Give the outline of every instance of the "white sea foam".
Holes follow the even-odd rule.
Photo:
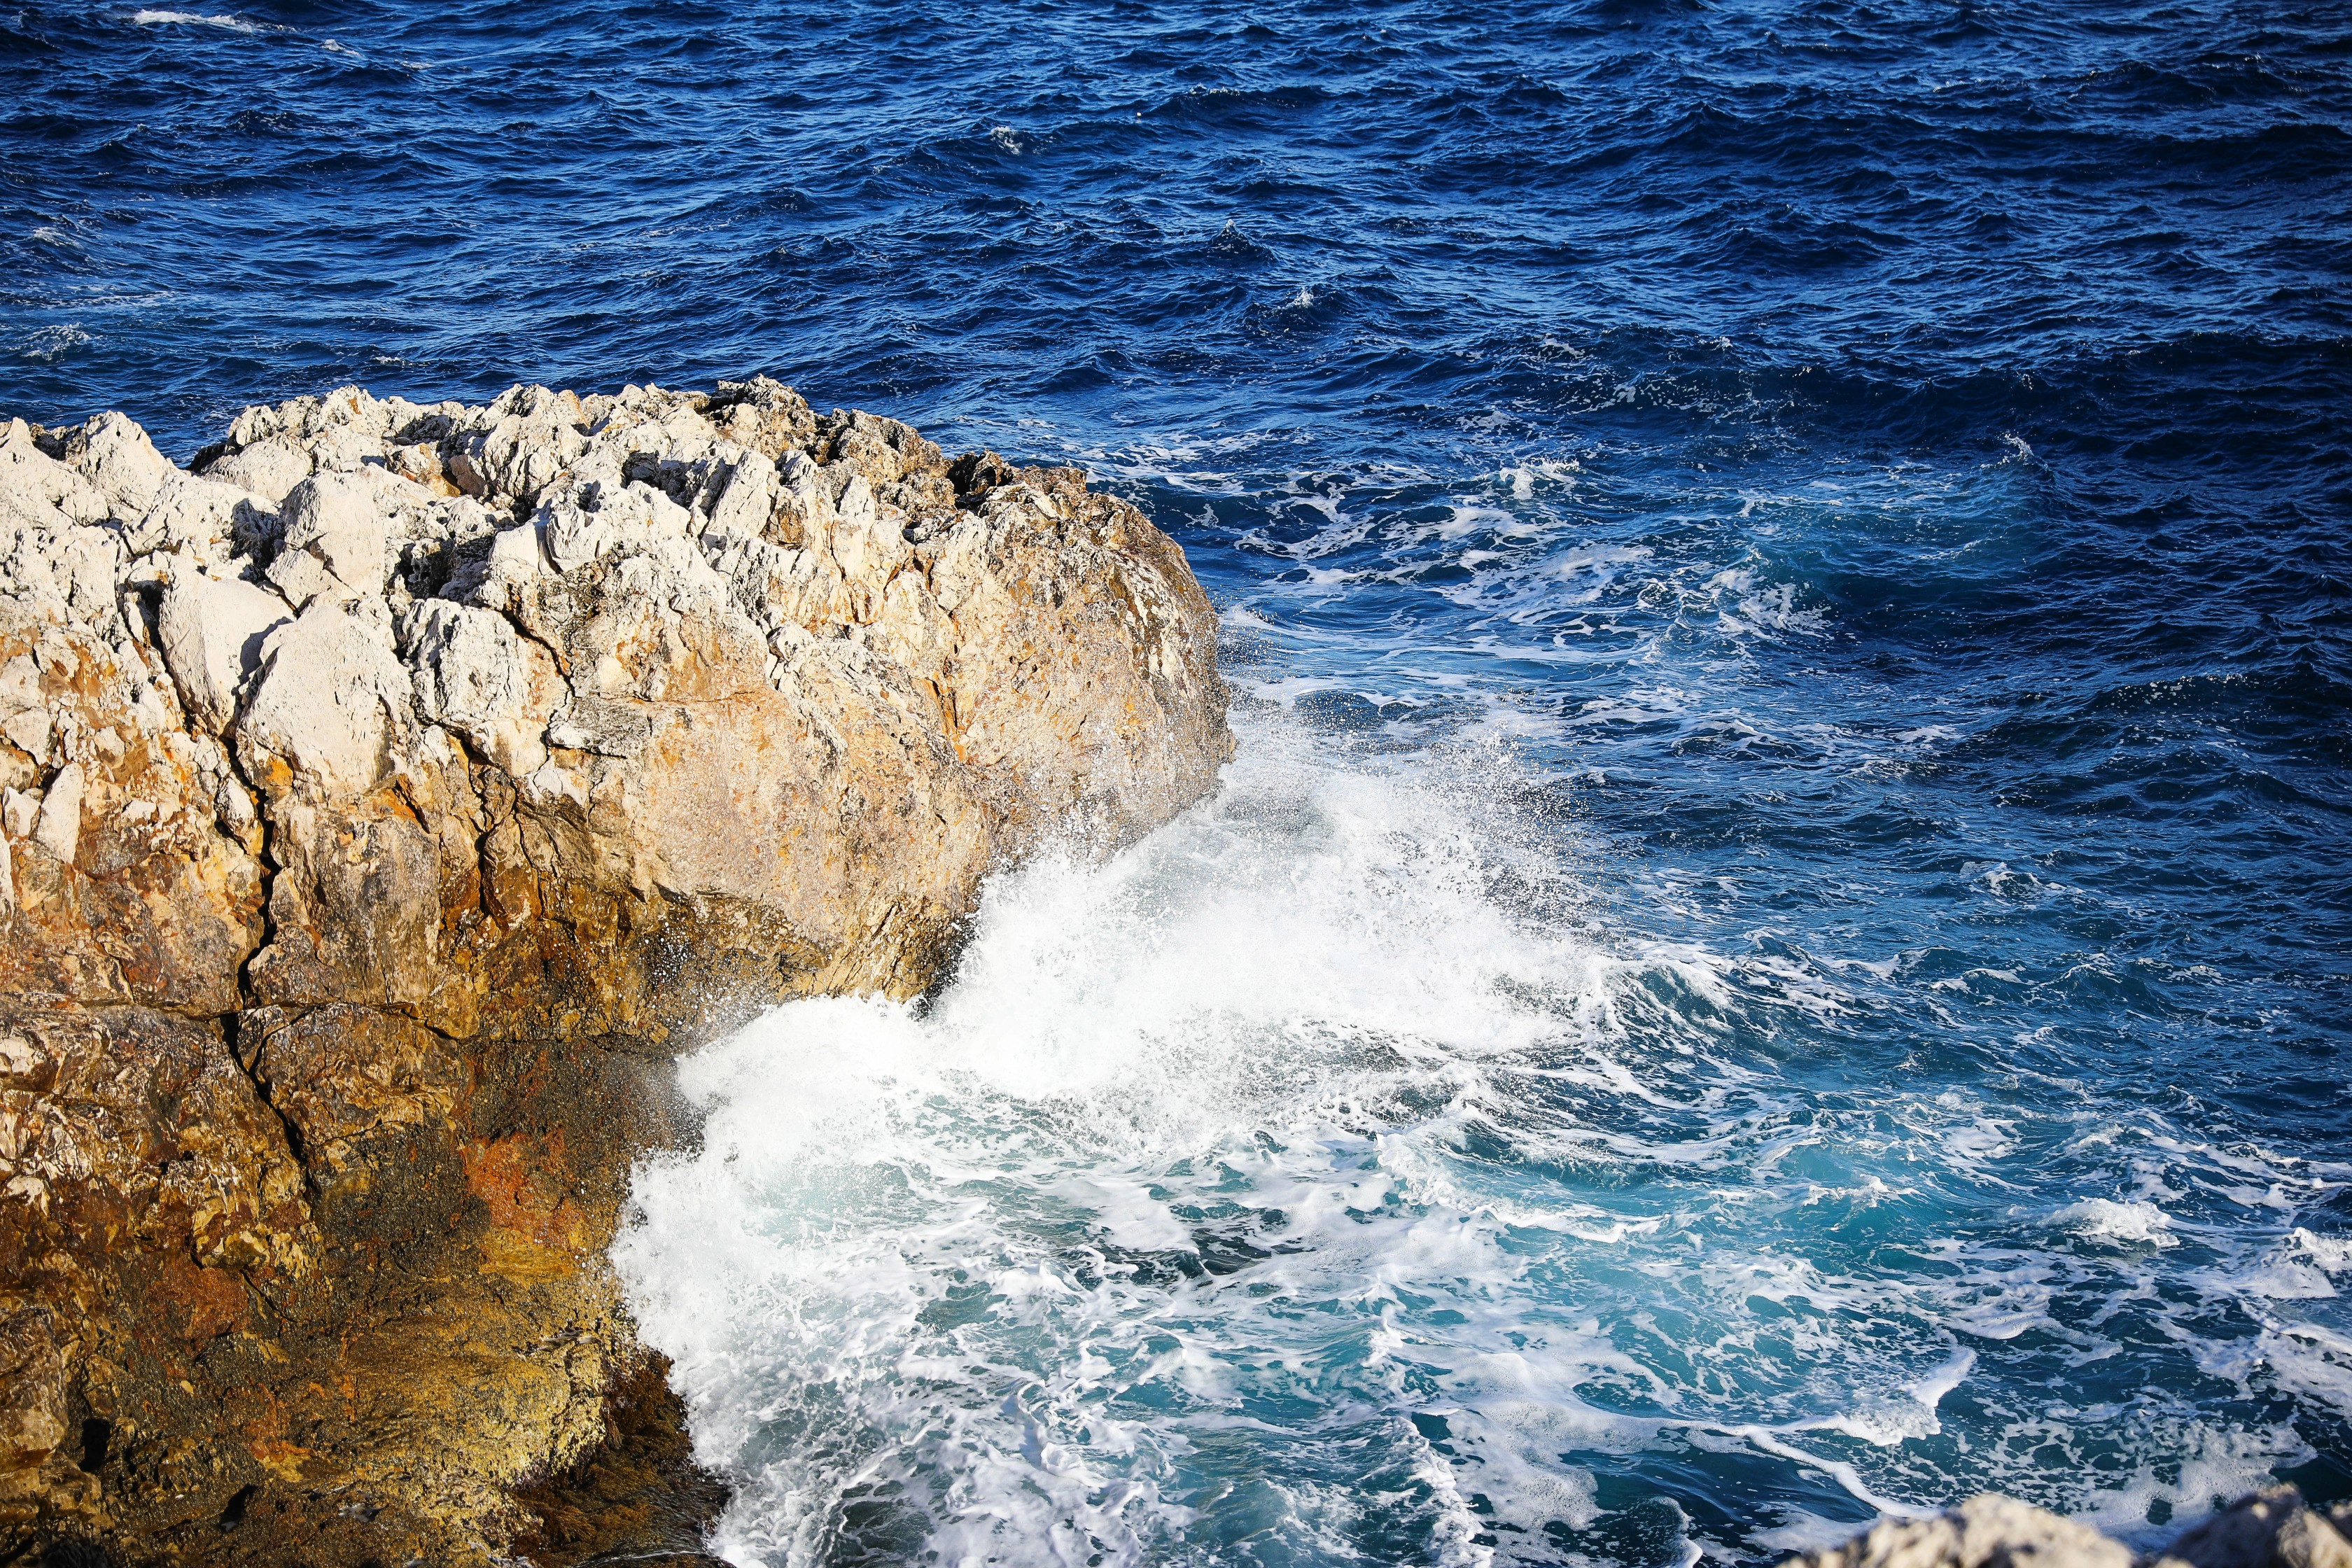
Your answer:
[[[1874,1093],[1847,1111],[1785,1079],[1777,1057],[1735,1042],[1868,1016],[1844,975],[1885,983],[1901,966],[1816,963],[1781,944],[1731,954],[1594,928],[1573,837],[1517,821],[1500,757],[1420,758],[1404,773],[1345,761],[1261,708],[1223,794],[1103,867],[1045,857],[992,884],[959,975],[927,1009],[855,998],[793,1004],[681,1065],[681,1089],[707,1113],[698,1150],[646,1165],[616,1258],[647,1339],[671,1354],[702,1456],[737,1487],[715,1545],[734,1563],[808,1565],[867,1559],[1111,1564],[1400,1561],[1470,1564],[1589,1561],[1609,1456],[1711,1453],[1845,1493],[1848,1510],[1913,1512],[1948,1500],[1954,1423],[1967,1431],[1969,1484],[2005,1484],[2112,1522],[2160,1500],[2194,1513],[2200,1487],[2292,1458],[2294,1433],[2219,1425],[2177,1399],[2134,1408],[2133,1468],[2088,1462],[2124,1420],[2120,1405],[2010,1413],[2000,1361],[2037,1367],[2048,1342],[2089,1368],[2121,1351],[2101,1313],[2149,1312],[2209,1376],[2328,1403],[2352,1397],[2352,1360],[2327,1332],[2280,1316],[2258,1334],[2218,1338],[2193,1300],[2116,1274],[2180,1246],[2162,1170],[2324,1190],[2252,1150],[2219,1151],[2089,1110],[2067,1157],[2138,1172],[2136,1196],[2020,1209],[2015,1181],[2036,1146],[2015,1109],[1948,1084]],[[2306,1231],[2212,1264],[2211,1296],[2295,1307],[2278,1281],[2326,1281],[2352,1249]],[[1841,1238],[1891,1214],[1923,1264],[1879,1270]],[[1740,1557],[1771,1547],[1769,1524],[1727,1542],[1677,1513],[1675,1553]],[[1979,1237],[1938,1234],[1935,1206],[1956,1182],[1981,1186]]]
[[[2352,1270],[2352,1237],[2320,1236],[2298,1226],[2291,1230],[2287,1238],[2287,1245],[2308,1258],[2315,1267],[2330,1275]]]
[[[51,363],[92,342],[92,335],[77,324],[66,323],[38,329],[14,345],[14,352],[22,357],[40,363]]]
[[[745,1479],[723,1542],[740,1560],[814,1561],[857,1521],[861,1485],[890,1484],[929,1549],[1140,1560],[1192,1520],[1170,1493],[1193,1472],[1189,1456],[1247,1415],[1235,1350],[1257,1337],[1274,1340],[1245,1382],[1292,1382],[1334,1353],[1369,1397],[1397,1391],[1396,1299],[1440,1279],[1482,1300],[1515,1273],[1496,1229],[1419,1194],[1411,1147],[1454,1121],[1447,1102],[1482,1092],[1481,1061],[1554,1035],[1598,1001],[1601,963],[1580,948],[1529,939],[1482,894],[1479,848],[1433,828],[1444,807],[1343,778],[1298,779],[1276,765],[1104,871],[1045,859],[1000,886],[960,978],[928,1016],[874,1001],[816,1002],[782,1009],[686,1067],[685,1090],[712,1110],[699,1157],[649,1168],[637,1190],[643,1217],[617,1251],[647,1332],[675,1356],[705,1454]],[[1369,1433],[1422,1480],[1416,1531],[1438,1561],[1481,1560],[1420,1438],[1393,1413],[1371,1415]],[[1309,1535],[1370,1529],[1343,1475],[1300,1464],[1260,1500],[1272,1528]],[[1338,1314],[1342,1333],[1283,1337],[1257,1304],[1265,1292]],[[1247,1261],[1245,1288],[1180,1264],[1220,1249],[1219,1269]],[[1503,978],[1549,988],[1549,1005],[1533,1008],[1497,992]],[[761,1458],[779,1419],[794,1429],[786,1452]],[[987,1324],[956,1322],[967,1294]]]
[[[262,26],[231,15],[223,14],[208,15],[170,10],[143,9],[134,13],[131,18],[135,26],[183,25],[208,26],[224,30],[250,34],[267,31]]]

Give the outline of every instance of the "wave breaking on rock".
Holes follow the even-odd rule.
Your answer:
[[[656,1397],[604,1261],[632,1154],[673,1134],[657,1062],[783,998],[849,991],[915,995],[940,977],[984,876],[1052,837],[1103,849],[1132,839],[1209,791],[1231,750],[1212,609],[1173,542],[1076,471],[944,454],[906,425],[858,412],[818,416],[792,390],[762,378],[703,395],[633,387],[610,397],[519,387],[484,406],[378,400],[355,388],[247,412],[184,471],[119,413],[64,429],[0,426],[0,1542],[83,1533],[192,1561],[482,1559],[534,1530],[548,1561],[585,1556],[595,1543],[549,1542],[550,1491],[620,1441],[614,1401]]]

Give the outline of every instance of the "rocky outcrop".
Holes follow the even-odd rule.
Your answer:
[[[1785,1568],[2352,1568],[2352,1504],[2340,1504],[2330,1513],[2307,1506],[2297,1489],[2287,1484],[2250,1496],[2188,1530],[2161,1552],[2137,1560],[2130,1549],[2086,1525],[1998,1494],[1983,1494],[1946,1513],[1924,1519],[1885,1521],[1848,1543],[1790,1560]]]
[[[1210,609],[1175,544],[1076,472],[944,456],[908,426],[860,413],[822,416],[764,379],[699,395],[636,387],[609,397],[519,387],[485,407],[378,401],[355,389],[247,412],[184,472],[119,414],[68,429],[0,426],[0,1552],[47,1536],[97,1537],[127,1561],[479,1562],[508,1543],[590,1539],[565,1478],[639,1474],[618,1450],[662,1426],[659,1394],[604,1264],[632,1153],[671,1136],[661,1061],[774,1000],[824,991],[916,994],[940,977],[984,874],[1054,836],[1098,849],[1131,838],[1206,792],[1230,749]]]
[[[2352,1502],[2343,1502],[2325,1510],[2306,1505],[2298,1489],[2289,1484],[2257,1492],[2184,1532],[2156,1557],[2151,1568],[2352,1568]]]
[[[1999,1494],[1982,1494],[1943,1514],[1922,1519],[1887,1519],[1849,1543],[1791,1560],[1786,1568],[2133,1568],[2132,1552],[2090,1527]]]

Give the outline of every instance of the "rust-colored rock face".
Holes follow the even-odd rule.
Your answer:
[[[1072,469],[1013,469],[986,453],[953,464],[908,426],[858,413],[819,417],[790,389],[761,380],[703,396],[635,388],[610,398],[520,387],[486,407],[379,402],[354,389],[247,414],[185,473],[119,414],[67,431],[0,425],[0,1560],[40,1539],[87,1535],[128,1562],[481,1562],[511,1547],[561,1561],[630,1545],[625,1525],[677,1514],[652,1493],[685,1451],[604,1262],[633,1153],[668,1138],[666,1058],[774,1000],[821,992],[918,993],[937,979],[985,874],[1052,833],[1109,847],[1205,794],[1230,749],[1211,610],[1173,543]]]

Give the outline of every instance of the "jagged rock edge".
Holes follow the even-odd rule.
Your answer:
[[[258,1026],[255,1004],[262,1000],[262,990],[253,972],[256,964],[277,948],[280,935],[278,895],[280,880],[288,876],[293,857],[281,851],[278,840],[283,826],[270,811],[258,809],[236,814],[224,805],[218,819],[222,833],[243,843],[257,871],[259,883],[256,911],[259,924],[237,965],[232,1007],[223,1010],[187,1005],[183,1016],[205,1021],[215,1044],[250,1089],[254,1099],[276,1121],[283,1147],[300,1173],[302,1186],[315,1200],[325,1187],[315,1166],[316,1152],[308,1148],[300,1124],[280,1102],[282,1090],[262,1069],[263,1043],[257,1040],[248,1045],[245,1037],[248,1020]],[[218,727],[220,733],[211,750],[225,778],[233,778],[247,803],[266,801],[270,797],[269,781],[257,777],[247,753],[242,728],[271,658],[266,648],[257,662],[259,668],[247,669],[237,682],[233,711]],[[33,431],[19,424],[7,434],[11,440],[28,435],[35,446],[54,459],[75,455],[71,446],[79,436],[86,451],[103,440],[117,448],[143,447],[151,454],[142,434],[115,415],[90,421],[78,432]],[[134,642],[156,655],[155,662],[163,663],[175,689],[180,687],[179,671],[170,669],[158,640],[159,629],[155,623],[163,612],[159,603],[152,616],[147,604],[148,591],[170,592],[170,583],[132,583],[125,573],[110,607]],[[273,438],[256,420],[264,412],[278,416],[278,424],[282,429],[286,409],[295,409],[297,419],[321,405],[342,401],[356,406],[365,402],[365,395],[349,388],[324,400],[302,400],[273,411],[248,410],[232,434],[232,440],[204,453],[196,467],[207,468],[236,458],[249,446]],[[267,542],[266,523],[256,521],[260,509],[237,501],[226,518],[215,519],[229,525],[217,532],[228,536],[201,542],[228,545],[222,554],[226,561],[242,556],[254,566],[265,567],[275,564],[275,551],[266,562],[257,545]],[[1213,699],[1215,722],[1207,731],[1207,745],[1194,748],[1212,771],[1230,747],[1230,739],[1223,731],[1223,691],[1214,682],[1212,657],[1207,691]],[[1108,836],[1097,833],[1097,839],[1109,843],[1150,825],[1155,815],[1165,816],[1165,802],[1156,808],[1148,804],[1140,810],[1129,809],[1123,820],[1112,818]],[[487,762],[473,736],[455,726],[446,726],[444,732],[450,736],[469,767],[482,767]],[[535,630],[509,610],[502,609],[498,613],[514,634],[538,643],[560,667],[561,651],[540,640]],[[993,467],[995,482],[986,488],[995,489],[1015,476],[998,459],[989,457],[966,460],[967,470],[987,474]],[[137,1010],[100,997],[81,998],[78,1005],[91,1014]],[[457,1038],[439,1028],[427,1017],[410,1016],[407,1026],[427,1033],[446,1044]],[[472,837],[471,845],[478,867],[489,859],[486,847],[494,827],[485,826]],[[502,405],[540,400],[564,395],[548,395],[541,389],[518,389],[500,401]],[[406,774],[395,771],[400,793],[419,817],[428,809],[428,804],[414,799]],[[516,527],[530,526],[543,558],[548,554],[543,533],[535,521],[525,523],[520,496],[515,510]],[[331,592],[334,584],[313,584],[310,598],[300,605],[291,605],[290,619],[298,619],[320,595]],[[1034,818],[1024,825],[1013,810],[1001,814],[1016,835],[1024,831],[1034,835],[1042,824]],[[284,539],[286,503],[289,492],[305,481],[298,477],[276,500],[280,503],[276,510],[280,541]],[[528,500],[535,505],[548,488],[562,477],[561,468],[530,487]],[[249,1269],[239,1274],[250,1293],[275,1308],[268,1289],[250,1277]],[[879,935],[883,927],[897,922],[906,909],[902,902],[893,901],[872,934]],[[76,764],[70,762],[50,777],[51,792],[42,797],[44,816],[58,783]],[[857,421],[870,417],[835,415],[835,429],[858,430]],[[158,545],[152,544],[130,557],[133,565],[157,552]],[[169,490],[176,482],[171,475],[156,475],[158,490]],[[930,575],[931,560],[921,563],[926,589],[937,587]],[[336,576],[337,564],[331,557],[323,560],[329,577]],[[972,487],[959,485],[957,498],[960,502]],[[1048,496],[1043,510],[1060,515]],[[68,519],[75,523],[98,521],[94,516]],[[176,551],[190,542],[184,540],[169,540]],[[889,587],[889,577],[876,586],[877,593]],[[14,912],[14,882],[10,882],[10,911]],[[148,510],[163,497],[151,493]],[[68,1490],[88,1491],[77,1481]],[[173,698],[184,699],[183,689],[173,689]],[[254,439],[237,440],[239,430]],[[174,497],[184,500],[184,485]],[[1198,781],[1194,780],[1191,793],[1198,793]],[[314,472],[344,471],[319,468]],[[249,1487],[238,1496],[249,1496],[253,1489]],[[226,738],[233,743],[218,744],[220,738]],[[951,609],[948,616],[952,626],[955,618]],[[288,623],[280,621],[270,635]],[[242,824],[230,819],[234,816],[243,816]],[[6,839],[0,837],[0,847],[5,847]],[[151,679],[157,673],[151,668],[147,672]],[[525,480],[533,477],[526,467]],[[183,731],[194,728],[184,722]],[[852,486],[862,476],[852,476]],[[72,774],[78,786],[80,774]],[[660,397],[656,388],[650,395]],[[1013,847],[1020,847],[1017,836]],[[1183,794],[1182,785],[1174,794]]]

